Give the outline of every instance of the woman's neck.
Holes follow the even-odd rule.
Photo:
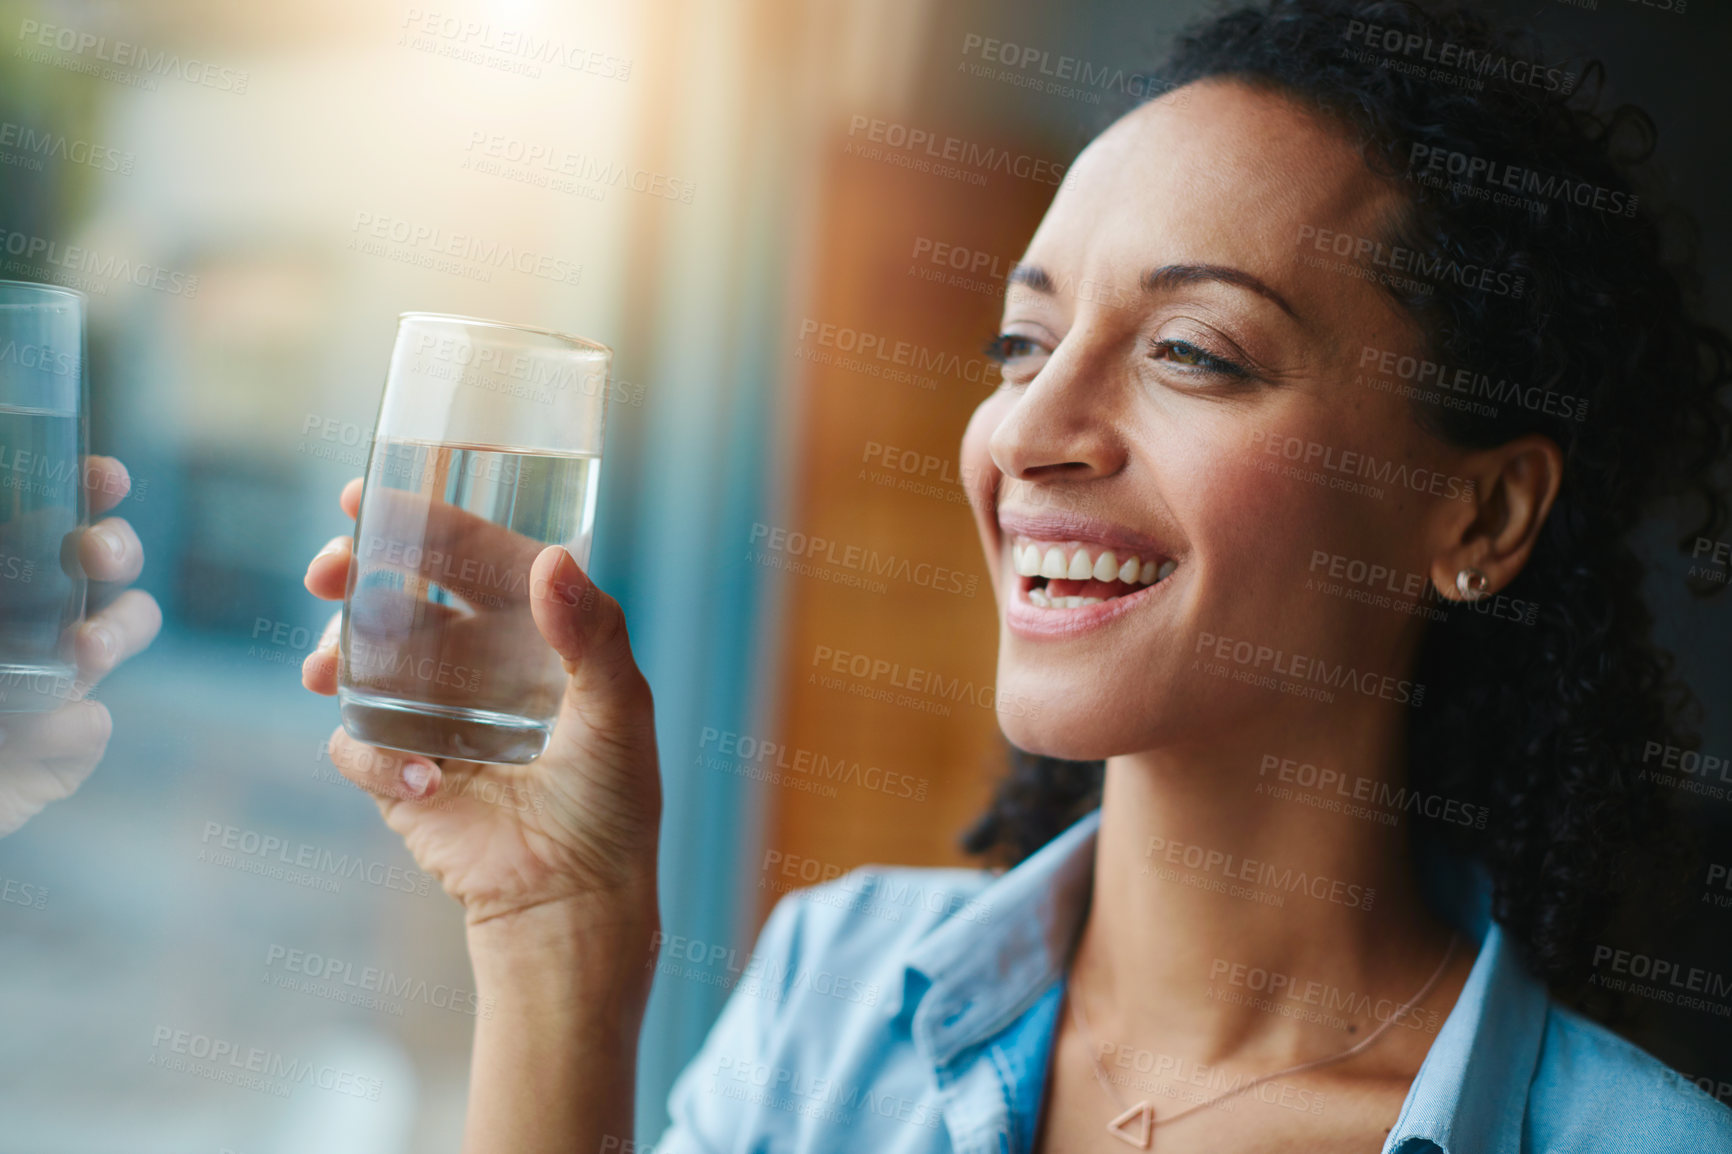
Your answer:
[[[1251,732],[1211,743],[1208,751],[1156,751],[1107,759],[1091,904],[1073,961],[1072,983],[1102,1040],[1160,1039],[1180,1057],[1207,1063],[1235,1056],[1296,1060],[1315,1053],[1320,1041],[1350,1039],[1340,1020],[1366,1022],[1352,1007],[1400,1005],[1419,988],[1441,960],[1451,932],[1421,903],[1408,856],[1409,811],[1400,805],[1400,720],[1372,715],[1352,724],[1282,725],[1279,741]]]

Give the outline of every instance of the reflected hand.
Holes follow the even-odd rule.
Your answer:
[[[150,644],[161,628],[161,611],[152,596],[140,590],[128,590],[76,625],[72,644],[78,672],[63,704],[45,713],[0,713],[0,837],[17,829],[47,805],[70,795],[82,784],[104,755],[111,732],[111,719],[106,707],[86,695],[106,673]],[[69,550],[91,581],[125,583],[137,579],[144,562],[142,545],[128,522],[112,516],[79,531],[69,538]],[[91,516],[108,511],[129,492],[131,480],[124,466],[114,458],[90,456],[85,459],[84,479]]]
[[[427,757],[361,744],[339,727],[330,741],[330,758],[343,774],[375,797],[388,826],[401,835],[418,864],[464,905],[469,924],[512,920],[529,911],[578,911],[583,918],[630,919],[655,910],[654,876],[661,798],[651,690],[632,656],[623,613],[617,602],[595,586],[563,547],[542,545],[450,505],[436,504],[427,527],[428,540],[466,540],[462,555],[532,559],[525,591],[536,637],[520,631],[489,640],[481,624],[470,643],[478,647],[505,645],[550,648],[567,675],[554,729],[544,754],[526,765],[511,765]],[[322,600],[341,601],[355,557],[352,539],[340,536],[312,559],[304,582]],[[337,691],[339,618],[334,617],[321,643],[302,666],[305,687],[327,696]],[[361,484],[357,478],[344,489],[339,503],[350,518],[358,514]],[[462,594],[462,585],[443,578],[439,583]],[[428,613],[439,607],[421,604],[411,608]]]

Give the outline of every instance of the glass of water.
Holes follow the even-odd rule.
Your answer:
[[[604,433],[610,348],[579,337],[487,320],[428,313],[405,313],[400,319],[360,499],[352,564],[342,613],[338,696],[344,730],[361,742],[430,756],[503,763],[528,763],[545,749],[564,687],[563,662],[535,627],[530,608],[530,566],[546,545],[561,544],[588,569]]]
[[[70,698],[76,681],[73,628],[83,616],[88,582],[77,560],[77,534],[87,523],[87,499],[83,479],[86,438],[85,296],[73,290],[20,281],[0,281],[0,713],[51,710]]]

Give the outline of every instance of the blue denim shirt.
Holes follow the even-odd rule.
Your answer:
[[[783,898],[772,912],[723,1012],[669,1096],[671,1124],[656,1147],[658,1154],[756,1154],[777,1151],[890,1154],[1023,1154],[1032,1148],[1070,948],[1079,930],[1093,867],[1098,809],[1007,872],[868,868]],[[1634,1045],[1550,1000],[1543,986],[1524,971],[1498,926],[1487,923],[1469,979],[1437,1034],[1384,1147],[1385,1154],[1447,1154],[1732,1152],[1732,1111]]]

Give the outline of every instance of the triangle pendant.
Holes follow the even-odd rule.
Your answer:
[[[1111,1134],[1130,1145],[1146,1150],[1150,1148],[1154,1112],[1145,1100],[1136,1104],[1108,1123],[1107,1128]]]

